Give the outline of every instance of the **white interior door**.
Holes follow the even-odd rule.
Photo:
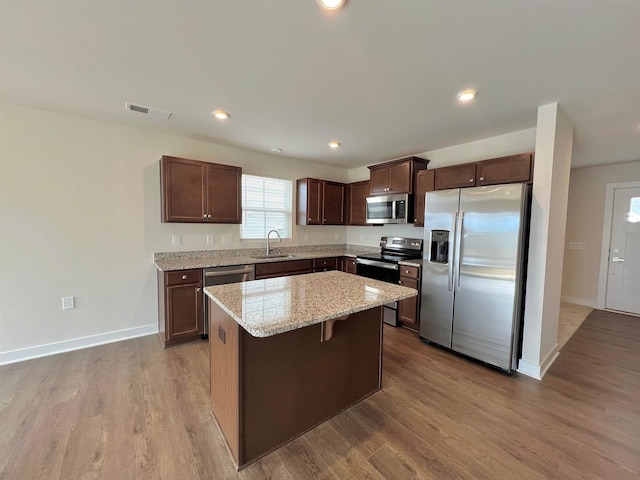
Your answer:
[[[614,193],[613,212],[609,250],[609,258],[605,308],[625,312],[640,314],[640,186],[630,188],[616,188]]]

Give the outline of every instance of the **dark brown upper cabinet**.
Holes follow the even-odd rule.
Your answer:
[[[532,174],[533,153],[526,153],[493,159],[478,162],[476,171],[477,177],[477,185],[481,186],[507,183],[530,182]]]
[[[435,169],[435,189],[438,190],[454,188],[524,182],[531,182],[534,153],[529,153],[520,154],[485,160],[477,162],[468,163]]]
[[[168,156],[163,156],[160,162],[162,209],[162,222],[239,224],[242,220],[241,199],[241,184],[242,168]]]
[[[415,190],[414,215],[414,226],[419,227],[425,226],[424,225],[425,194],[427,192],[435,190],[435,170],[422,170],[416,173],[415,184],[414,186]]]
[[[468,163],[466,164],[457,165],[435,169],[435,189],[438,190],[465,187],[471,187],[476,185],[476,163]]]
[[[370,195],[379,195],[395,193],[413,193],[413,179],[416,172],[427,168],[429,160],[416,157],[410,157],[390,162],[369,166],[370,172]]]
[[[346,225],[347,184],[310,178],[297,179],[297,192],[296,225]]]
[[[347,221],[348,225],[354,225],[369,226],[371,225],[366,223],[366,197],[370,195],[370,190],[369,181],[362,181],[349,184],[348,189],[347,216]]]

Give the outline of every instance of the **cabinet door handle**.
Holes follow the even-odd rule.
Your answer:
[[[311,217],[310,216],[308,220],[311,221]]]
[[[213,217],[212,216],[211,214],[208,214],[208,217],[209,219]]]
[[[482,181],[484,180],[484,177],[480,177],[479,180]]]
[[[196,292],[198,292],[198,294],[201,290],[201,289],[199,286],[197,289],[196,287]]]
[[[207,218],[207,214],[205,214],[207,213],[203,214],[203,218]]]
[[[187,278],[187,275],[183,275],[182,278],[184,280],[188,279]]]
[[[472,178],[470,178],[469,181],[471,183],[475,180]]]

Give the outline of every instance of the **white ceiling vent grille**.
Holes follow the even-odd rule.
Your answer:
[[[125,109],[131,111],[141,113],[156,118],[165,119],[169,119],[173,113],[171,112],[144,106],[134,104],[127,102],[125,104]]]

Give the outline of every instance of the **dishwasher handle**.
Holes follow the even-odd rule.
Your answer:
[[[232,275],[237,274],[246,274],[251,272],[253,270],[250,268],[240,268],[238,269],[233,270],[213,271],[207,271],[205,274],[206,277],[215,277]]]

